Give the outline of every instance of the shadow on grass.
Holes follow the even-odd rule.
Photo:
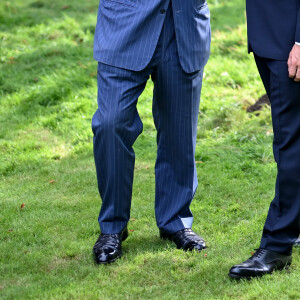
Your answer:
[[[241,25],[241,24],[245,24],[245,4],[241,5],[241,1],[237,0],[231,1],[221,1],[222,3],[215,5],[210,5],[211,17],[211,23],[213,31],[218,30],[216,31],[230,32]]]
[[[126,252],[136,255],[141,255],[142,253],[149,252],[155,253],[157,252],[164,251],[173,247],[176,248],[175,244],[169,241],[163,240],[159,237],[158,230],[158,229],[157,230],[154,234],[149,237],[149,233],[147,231],[146,236],[141,236],[140,234],[136,237],[134,233],[131,233],[126,241],[122,244],[125,253]],[[157,228],[155,225],[152,225],[156,228]],[[150,231],[153,232],[154,230]]]
[[[18,93],[21,89],[26,91],[27,89],[35,86],[39,86],[41,76],[47,76],[48,80],[51,79],[51,75],[56,74],[57,71],[64,70],[69,81],[72,85],[71,75],[76,79],[74,72],[76,69],[80,71],[81,79],[82,83],[90,82],[90,74],[92,70],[95,71],[95,68],[91,69],[85,64],[90,63],[94,63],[93,66],[96,66],[96,62],[93,61],[92,56],[92,46],[90,42],[81,42],[80,46],[61,43],[56,46],[49,45],[47,48],[44,47],[39,50],[23,53],[19,55],[11,61],[0,65],[0,71],[2,75],[0,78],[0,84],[1,90],[4,96],[9,94]],[[60,84],[59,78],[52,78],[59,84]],[[73,36],[75,40],[77,37]],[[84,86],[82,84],[78,87]]]
[[[85,106],[84,110],[90,111],[91,102],[81,103],[82,101],[76,100],[76,96],[83,90],[96,85],[96,65],[90,56],[86,51],[84,46],[80,47],[67,45],[61,45],[58,47],[50,47],[42,51],[36,51],[20,55],[14,65],[6,64],[1,67],[2,77],[0,83],[2,91],[6,92],[7,100],[4,98],[6,110],[3,109],[1,118],[3,123],[3,128],[18,129],[18,124],[24,129],[39,117],[55,115],[59,118],[67,118],[61,108],[62,104],[70,101],[77,105]],[[22,82],[22,78],[25,74],[26,82]]]
[[[63,2],[59,0],[50,1],[42,1],[38,0],[36,1],[30,2],[26,5],[7,2],[3,3],[0,7],[0,30],[3,32],[14,32],[19,27],[31,27],[46,23],[54,20],[59,21],[67,15],[81,20],[83,14],[93,14],[96,19],[99,1],[96,0],[82,5],[78,1],[72,0],[67,0]],[[86,28],[92,32],[94,32],[94,26]]]

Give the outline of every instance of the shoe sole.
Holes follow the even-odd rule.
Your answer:
[[[252,276],[243,276],[231,273],[228,273],[228,276],[233,279],[237,280],[241,280],[243,279],[248,280],[248,281],[252,279],[261,277],[268,274],[272,274],[273,272],[269,273],[259,274],[258,275]],[[273,271],[277,271],[288,270],[290,265],[291,265],[291,263],[287,263],[283,268],[277,269]]]
[[[93,252],[94,260],[94,262],[98,265],[105,265],[110,264],[114,262],[118,259],[121,258],[121,257],[123,253],[122,253],[118,256],[111,260],[105,262],[101,262],[97,261],[96,256]],[[128,230],[127,230],[123,232],[122,237],[122,242],[126,240],[128,238],[129,234],[128,235]]]
[[[260,277],[258,276],[253,277],[241,276],[237,275],[229,273],[228,272],[228,276],[233,279],[237,280],[241,280],[244,279],[249,281],[250,280],[253,278]]]
[[[106,265],[110,264],[114,262],[118,259],[121,258],[122,254],[122,252],[120,255],[111,260],[104,262],[99,262],[96,260],[96,256],[94,254],[94,262],[98,265]]]

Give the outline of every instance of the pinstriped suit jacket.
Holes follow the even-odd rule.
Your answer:
[[[170,0],[100,0],[94,44],[94,58],[98,61],[110,65],[135,71],[139,71],[145,68],[150,61],[154,53],[161,31],[165,17],[164,10],[167,10]],[[202,69],[208,60],[210,51],[210,38],[211,34],[210,25],[210,13],[207,5],[206,0],[172,0],[172,4],[176,34],[176,38],[179,56],[181,64],[184,70],[189,73]]]

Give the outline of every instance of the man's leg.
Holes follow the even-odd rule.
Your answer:
[[[292,256],[291,256],[293,244],[299,235],[300,223],[300,157],[299,153],[300,147],[300,84],[295,82],[288,77],[288,70],[286,61],[278,61],[266,59],[255,56],[257,66],[269,97],[271,104],[274,138],[273,146],[274,152],[274,157],[277,164],[278,171],[275,192],[275,197],[270,206],[268,214],[263,231],[260,247],[252,257],[240,264],[232,267],[229,272],[229,276],[236,279],[245,278],[250,278],[272,273],[275,270],[281,270],[291,264]]]
[[[98,108],[93,117],[92,123],[92,127],[94,134],[94,153],[97,175],[99,191],[102,199],[102,205],[99,217],[99,221],[101,232],[107,234],[113,234],[120,233],[126,225],[130,216],[130,212],[135,155],[132,146],[138,136],[142,131],[143,127],[136,108],[137,100],[144,89],[149,76],[147,70],[139,72],[135,72],[114,67],[99,63],[98,66]]]
[[[191,228],[193,219],[190,209],[190,204],[193,198],[197,185],[197,174],[195,164],[195,149],[197,130],[197,126],[202,78],[203,70],[190,74],[185,73],[180,64],[177,50],[172,12],[169,10],[166,18],[164,30],[162,33],[164,42],[161,61],[156,71],[152,76],[154,83],[153,116],[157,130],[157,141],[158,147],[155,171],[156,177],[156,194],[155,209],[158,228],[169,233],[173,233],[186,228]]]
[[[270,206],[263,233],[260,247],[266,249],[276,252],[286,254],[291,254],[293,244],[299,235],[300,225],[300,120],[300,83],[297,83],[288,77],[288,69],[286,61],[265,60],[256,56],[257,65],[264,83],[269,79],[269,83],[265,84],[271,103],[274,137],[274,155],[278,168],[278,173],[276,182],[275,197]],[[265,78],[264,69],[269,68],[269,77]]]

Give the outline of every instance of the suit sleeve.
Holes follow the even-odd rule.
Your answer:
[[[300,43],[300,9],[299,9],[297,21],[296,33],[295,37],[295,41],[299,43]]]

